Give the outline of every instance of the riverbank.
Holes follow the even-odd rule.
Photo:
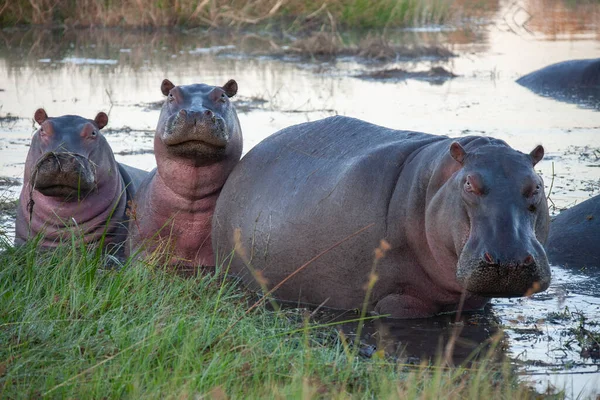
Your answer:
[[[104,259],[96,252],[73,243],[50,252],[40,252],[33,244],[20,249],[13,248],[3,241],[0,250],[0,340],[0,396],[4,398],[29,398],[43,396],[54,398],[173,398],[207,397],[219,399],[232,398],[431,398],[463,399],[488,398],[535,399],[536,393],[518,381],[508,362],[498,364],[495,351],[504,335],[500,333],[488,339],[491,348],[488,355],[462,366],[449,368],[447,356],[415,365],[402,358],[389,359],[381,350],[367,357],[359,355],[360,348],[341,331],[315,320],[314,315],[297,309],[273,310],[261,304],[251,311],[256,298],[233,283],[208,275],[185,279],[163,270],[159,265],[128,262],[120,269],[104,269]]]

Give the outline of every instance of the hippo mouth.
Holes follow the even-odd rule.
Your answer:
[[[60,153],[48,152],[36,164],[32,173],[31,182],[32,188],[45,196],[54,197],[60,197],[66,200],[80,198],[88,194],[96,187],[95,180],[95,175],[93,165],[85,157],[70,153]]]
[[[171,131],[167,131],[163,138],[163,142],[170,153],[176,156],[191,159],[221,159],[225,154],[228,143],[228,135],[223,127],[217,128],[213,126],[207,126],[204,124],[188,130],[182,129],[175,129]]]
[[[43,195],[49,197],[75,198],[76,197],[80,198],[85,195],[89,193],[94,188],[86,187],[76,187],[69,185],[58,184],[54,185],[50,185],[44,186],[36,185],[35,189]]]
[[[218,149],[225,148],[228,142],[219,140],[216,137],[215,140],[209,141],[210,140],[192,139],[180,141],[173,141],[167,144],[170,148],[187,147],[204,147]]]
[[[541,273],[540,268],[536,264],[528,265],[522,265],[512,264],[508,265],[490,264],[483,264],[479,263],[467,273],[461,272],[457,273],[457,280],[470,292],[482,297],[505,297],[505,298],[526,296],[546,290],[549,286],[550,282],[550,273]]]

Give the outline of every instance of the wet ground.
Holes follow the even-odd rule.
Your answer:
[[[523,2],[483,1],[484,9],[478,16],[450,26],[434,26],[389,33],[391,42],[366,41],[356,34],[343,36],[350,50],[341,49],[322,38],[299,43],[293,36],[258,33],[232,35],[221,32],[129,32],[102,30],[55,32],[13,30],[0,33],[0,225],[10,237],[14,220],[14,200],[18,197],[28,143],[34,128],[32,117],[37,107],[44,107],[49,115],[78,114],[92,118],[99,111],[109,112],[109,122],[104,132],[119,161],[149,170],[155,165],[151,142],[162,99],[160,83],[166,76],[176,84],[202,83],[221,84],[234,77],[240,86],[236,102],[245,139],[245,151],[282,127],[337,114],[351,116],[389,127],[453,136],[488,135],[503,139],[519,150],[528,152],[541,142],[547,155],[537,167],[544,178],[553,213],[600,193],[600,111],[589,104],[571,104],[536,95],[513,81],[520,76],[554,62],[572,59],[600,57],[600,5],[573,6],[573,2],[528,0]],[[580,393],[591,396],[600,393],[600,357],[597,343],[600,317],[600,266],[582,271],[567,270],[554,266],[551,289],[527,299],[495,299],[485,313],[468,315],[457,325],[452,317],[420,321],[375,323],[367,327],[365,342],[382,345],[390,355],[418,358],[436,350],[440,336],[451,337],[457,326],[463,326],[453,352],[457,364],[498,330],[504,330],[503,348],[527,379],[542,392],[551,384],[574,398]]]

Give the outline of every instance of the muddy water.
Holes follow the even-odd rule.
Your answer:
[[[513,82],[520,76],[551,63],[569,59],[600,57],[600,10],[594,5],[572,6],[571,2],[530,0],[521,2],[484,2],[488,6],[479,16],[452,27],[429,27],[393,33],[398,43],[443,46],[458,55],[450,58],[422,57],[375,62],[354,57],[328,59],[272,54],[274,48],[290,39],[258,35],[207,34],[202,32],[174,33],[131,33],[103,30],[54,33],[45,31],[2,31],[0,37],[0,115],[17,117],[0,121],[0,176],[21,179],[27,146],[34,128],[31,119],[36,108],[44,107],[50,116],[75,113],[92,118],[100,110],[109,112],[109,125],[104,131],[119,161],[149,170],[155,165],[151,137],[159,115],[160,83],[166,76],[178,85],[199,82],[221,84],[234,77],[239,83],[238,107],[245,138],[245,151],[273,132],[289,125],[337,114],[356,117],[385,126],[453,136],[488,135],[504,139],[515,148],[529,152],[537,143],[545,145],[547,157],[536,167],[544,177],[554,213],[600,193],[600,113],[596,109],[540,97]],[[504,329],[506,351],[539,391],[552,384],[572,397],[600,393],[599,357],[574,340],[581,329],[600,330],[593,322],[600,321],[600,265],[597,270],[575,271],[553,267],[554,279],[550,290],[528,299],[496,299],[485,313],[466,317],[460,335],[469,346],[454,348],[457,362],[500,329]],[[455,325],[446,318],[426,321],[395,323],[373,327],[372,332],[384,333],[394,344],[385,348],[403,349],[405,356],[420,357],[433,351],[441,336],[448,337]],[[365,79],[356,77],[385,70],[427,71],[440,66],[458,76],[451,79]],[[0,199],[16,199],[21,188],[0,182]],[[4,229],[11,235],[13,218],[6,213],[1,216]]]

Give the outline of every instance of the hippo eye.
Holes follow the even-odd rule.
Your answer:
[[[225,103],[227,101],[227,97],[225,93],[222,93],[220,99],[221,102]]]
[[[532,213],[536,211],[536,206],[532,204],[528,206],[528,211],[532,212]]]
[[[98,133],[96,132],[98,131],[92,131],[91,135],[92,137],[96,137]]]
[[[171,102],[174,100],[174,97],[172,93],[169,93],[168,97],[168,101]]]

